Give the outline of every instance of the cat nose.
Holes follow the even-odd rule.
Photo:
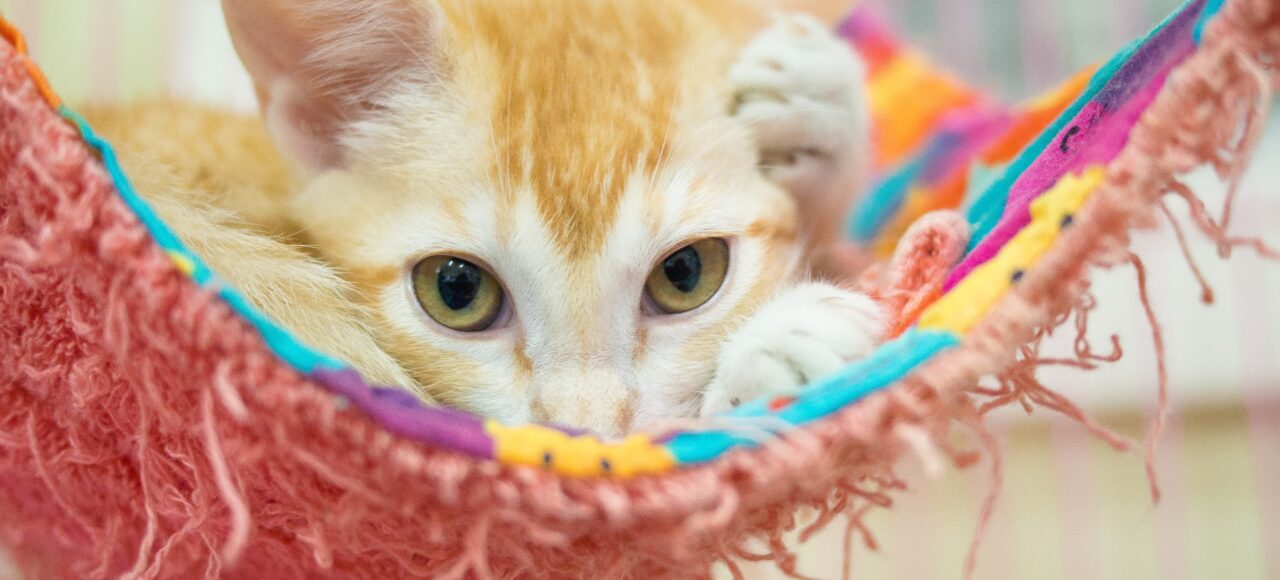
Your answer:
[[[601,435],[614,436],[625,434],[633,425],[638,398],[636,387],[613,371],[599,368],[578,368],[559,369],[545,374],[538,382],[538,393],[532,405],[532,415],[536,421],[571,427],[586,429]]]

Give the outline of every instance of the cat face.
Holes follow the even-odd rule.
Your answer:
[[[799,260],[797,212],[789,196],[759,175],[756,149],[745,126],[733,119],[725,71],[736,50],[735,32],[723,27],[728,9],[677,3],[596,0],[588,2],[363,0],[352,2],[223,1],[237,47],[255,79],[269,128],[309,178],[292,204],[295,218],[315,247],[353,282],[372,313],[376,338],[434,399],[507,422],[539,421],[579,426],[612,435],[659,417],[690,416],[714,373],[716,356],[725,335],[793,273]]]

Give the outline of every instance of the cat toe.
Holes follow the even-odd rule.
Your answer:
[[[830,189],[849,190],[842,179],[849,170],[856,170],[867,124],[864,70],[860,60],[847,43],[814,19],[804,16],[787,15],[780,18],[745,47],[728,74],[735,91],[731,113],[754,137],[759,150],[760,167],[768,177],[793,194]]]
[[[757,100],[792,102],[797,96],[832,105],[843,105],[849,92],[863,84],[863,68],[861,62],[848,44],[809,16],[787,15],[780,18],[745,47],[736,62],[729,70],[729,80],[735,88],[736,102],[740,104]]]
[[[708,388],[703,401],[702,416],[709,416],[730,410],[750,401],[771,396],[795,394],[806,381],[803,373],[794,367],[794,362],[782,357],[776,352],[744,348],[738,356],[727,357],[736,361],[722,366],[715,379]]]
[[[704,416],[722,412],[747,402],[765,397],[795,395],[804,387],[831,375],[850,362],[867,355],[875,346],[882,332],[884,317],[878,304],[867,296],[823,284],[814,283],[800,285],[786,292],[758,312],[733,335],[722,350],[716,375],[704,394],[702,412]]]

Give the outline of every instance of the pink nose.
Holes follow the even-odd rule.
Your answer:
[[[633,386],[623,381],[614,373],[601,369],[587,369],[577,368],[548,373],[544,380],[538,380],[538,394],[532,405],[532,414],[536,421],[584,429],[606,436],[624,435],[632,426],[638,394]]]

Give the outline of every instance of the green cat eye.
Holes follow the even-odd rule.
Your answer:
[[[491,327],[501,312],[505,294],[496,278],[485,269],[467,260],[455,256],[441,255],[426,258],[415,266],[412,273],[413,291],[417,300],[425,312],[438,323],[452,329],[465,332],[477,332]]]
[[[707,238],[687,245],[672,253],[658,263],[649,276],[646,285],[647,294],[657,308],[664,313],[673,314],[691,311],[703,305],[713,297],[722,285],[727,273],[729,261],[728,244],[721,238]]]

